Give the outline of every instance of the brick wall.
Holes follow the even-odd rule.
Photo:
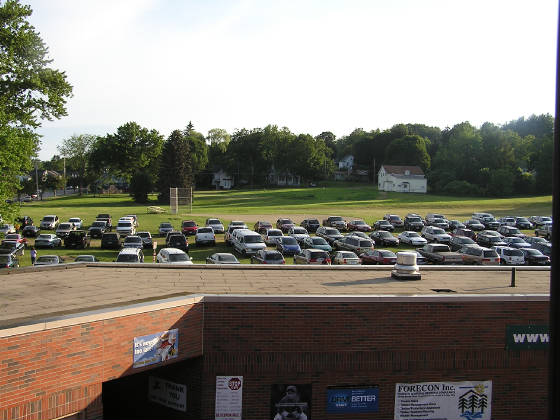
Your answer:
[[[81,411],[78,418],[101,418],[102,410],[101,398],[102,382],[150,369],[149,367],[132,369],[133,338],[174,328],[179,328],[179,356],[168,364],[202,355],[202,331],[203,309],[201,303],[145,313],[95,321],[37,332],[0,338],[0,416],[1,420],[30,419],[50,419]]]
[[[204,346],[204,388],[202,414],[203,418],[214,418],[215,375],[244,375],[243,418],[269,418],[271,385],[292,383],[313,384],[312,418],[337,418],[325,411],[327,385],[377,384],[379,388],[379,412],[361,416],[353,413],[352,418],[393,418],[395,382],[403,382],[493,380],[492,418],[546,418],[547,387],[547,350],[513,351],[505,349],[506,325],[548,324],[548,302],[527,302],[495,301],[491,302],[418,302],[328,303],[206,303]]]

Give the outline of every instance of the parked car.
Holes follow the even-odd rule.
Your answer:
[[[330,216],[328,217],[322,221],[322,226],[325,227],[329,227],[338,229],[340,231],[346,231],[347,229],[347,223],[342,216]]]
[[[10,241],[14,241],[23,244],[25,247],[27,244],[27,240],[23,235],[16,233],[11,233],[5,235],[4,239]]]
[[[106,232],[102,234],[101,243],[100,247],[103,249],[120,249],[121,247],[120,236],[115,232]]]
[[[550,257],[546,256],[540,251],[536,249],[528,248],[522,248],[521,251],[523,252],[526,265],[535,266],[545,266],[551,264]]]
[[[250,230],[246,229],[241,229],[235,231],[233,235],[232,244],[235,251],[245,256],[254,254],[260,250],[266,248],[266,245],[263,240],[260,234]]]
[[[343,237],[343,236],[338,229],[329,227],[322,226],[318,228],[316,232],[316,236],[324,238],[332,247],[334,242],[334,241]]]
[[[94,238],[100,238],[102,237],[104,233],[108,231],[107,226],[107,221],[103,221],[97,220],[92,223],[93,224],[89,227],[88,231],[91,237]]]
[[[212,227],[199,227],[195,236],[195,244],[198,246],[209,245],[216,246],[216,237],[214,231]]]
[[[551,223],[546,223],[548,224],[542,224],[538,227],[535,229],[534,233],[536,237],[540,236],[546,238],[546,239],[551,241],[553,228]]]
[[[126,217],[131,218],[136,229],[137,228],[139,227],[139,222],[138,218],[136,214],[130,214],[123,216]]]
[[[550,244],[550,243],[547,239],[539,237],[527,237],[523,239],[528,243],[531,244],[532,247],[537,244]]]
[[[310,232],[314,233],[320,225],[319,219],[315,219],[311,218],[312,219],[304,219],[300,224],[300,226],[304,228],[309,232]]]
[[[507,246],[507,243],[503,240],[501,236],[494,235],[484,231],[477,235],[477,239],[476,241],[479,245],[484,247],[503,246]]]
[[[212,227],[214,231],[215,234],[223,234],[225,230],[224,226],[220,220],[216,218],[207,218],[205,222],[205,226],[208,227]]]
[[[138,248],[142,249],[143,247],[143,242],[141,237],[136,235],[129,235],[124,238],[124,240],[122,244],[123,248]]]
[[[280,229],[272,228],[268,229],[262,234],[265,244],[269,246],[276,246],[276,243],[279,237],[282,237],[283,235],[282,231]]]
[[[19,268],[19,261],[18,259],[15,255],[7,253],[9,254],[0,254],[0,268]]]
[[[32,225],[28,225],[24,227],[22,231],[22,235],[26,237],[37,237],[40,233],[40,229],[36,226]]]
[[[510,226],[515,227],[516,225],[516,221],[514,217],[510,216],[506,216],[499,219],[498,220],[500,226]]]
[[[381,245],[384,246],[393,246],[395,247],[399,245],[400,239],[392,235],[390,232],[382,230],[377,230],[373,232],[368,236],[374,241],[375,246]]]
[[[486,228],[482,222],[478,220],[474,219],[471,219],[464,222],[466,228],[471,229],[471,230],[476,232],[484,230]]]
[[[441,228],[433,226],[425,226],[421,232],[421,236],[425,238],[429,242],[433,242],[444,243],[448,244],[451,240],[451,236],[445,232],[445,230]]]
[[[4,224],[0,226],[0,234],[3,234],[16,233],[16,230],[14,225],[12,224]]]
[[[271,222],[265,221],[257,221],[254,226],[254,231],[262,234],[262,233],[266,232],[267,229],[272,229],[273,227]]]
[[[244,225],[230,225],[226,231],[224,235],[224,240],[227,246],[228,245],[232,245],[232,237],[235,230],[243,229],[247,229],[246,225],[242,224]]]
[[[264,249],[258,251],[253,255],[251,257],[251,264],[285,264],[285,260],[283,254],[276,250],[270,250]]]
[[[64,263],[63,258],[57,255],[42,255],[37,258],[34,264],[34,266],[38,266],[53,265],[60,264]]]
[[[153,246],[153,241],[151,233],[148,231],[140,231],[142,232],[137,232],[137,236],[139,236],[142,240],[144,249],[145,248],[152,248]]]
[[[99,262],[99,260],[93,255],[82,254],[82,255],[77,256],[74,261],[75,262],[89,262],[87,263],[94,262]]]
[[[241,264],[238,260],[233,254],[229,253],[214,253],[206,258],[206,264]]]
[[[396,229],[395,228],[391,223],[386,220],[379,220],[374,223],[373,228],[375,230],[383,230],[385,231],[392,232]]]
[[[68,234],[72,231],[76,230],[76,228],[73,224],[68,222],[63,222],[65,223],[60,223],[56,229],[55,232],[57,236],[63,239],[68,236]]]
[[[552,223],[552,218],[547,216],[531,216],[529,219],[531,223],[533,223],[535,228],[539,227],[544,224]]]
[[[492,216],[485,216],[480,219],[479,219],[484,226],[488,229],[496,229],[500,226],[500,222],[499,222]]]
[[[309,234],[305,228],[301,227],[294,226],[288,230],[287,235],[290,236],[294,237],[298,242],[301,246],[301,244],[305,238],[309,237]]]
[[[246,229],[249,227],[244,223],[246,222],[240,221],[231,221],[229,225],[228,224],[228,228],[234,226],[235,226]]]
[[[171,223],[169,222],[161,222],[158,228],[158,232],[160,236],[166,236],[167,234],[168,233],[174,231],[174,229]]]
[[[184,251],[188,253],[189,249],[189,243],[187,238],[180,232],[169,232],[166,238],[166,242],[165,247],[170,248],[176,248]]]
[[[463,236],[453,236],[450,241],[449,245],[452,251],[458,251],[462,248],[467,245],[476,245],[475,241],[470,238]]]
[[[190,235],[196,235],[197,229],[198,231],[198,226],[194,220],[183,220],[181,224],[181,230],[182,232],[185,236]]]
[[[116,262],[127,263],[144,263],[144,256],[142,248],[123,248],[119,253],[116,258]]]
[[[433,226],[438,227],[445,230],[449,229],[449,224],[447,220],[442,214],[432,213],[428,213],[425,220],[426,220],[426,224],[429,226]]]
[[[398,237],[400,244],[407,244],[415,247],[420,246],[427,244],[427,240],[424,238],[420,236],[420,234],[414,231],[404,231],[399,234]]]
[[[324,238],[316,236],[311,236],[304,239],[301,245],[302,248],[307,249],[317,249],[328,252],[332,252],[332,247]]]
[[[110,231],[111,229],[112,231],[112,219],[110,215],[110,214],[105,213],[101,213],[97,215],[96,220],[106,221],[106,229]]]
[[[81,218],[77,217],[71,217],[73,218],[69,218],[68,222],[73,224],[74,225],[76,229],[82,229],[83,226],[83,222]]]
[[[348,233],[344,236],[354,236],[359,237],[363,239],[371,239],[369,235],[364,232],[360,231],[352,231]]]
[[[506,237],[502,240],[510,247],[519,249],[522,248],[531,248],[531,244],[527,243],[523,238],[517,237]]]
[[[397,257],[395,253],[389,250],[381,249],[374,250],[368,250],[360,254],[359,253],[360,263],[363,265],[379,264],[386,265],[393,265],[397,262]]]
[[[176,248],[161,248],[156,257],[157,263],[164,263],[182,265],[192,265],[193,263],[190,257],[187,253],[180,249]]]
[[[64,244],[66,248],[81,248],[85,249],[85,248],[90,246],[91,242],[91,238],[86,231],[82,230],[75,230],[70,232],[68,236],[64,240]]]
[[[523,217],[515,217],[515,222],[516,220],[515,227],[525,230],[533,229],[533,225],[527,218]]]
[[[332,265],[359,265],[360,261],[359,257],[353,252],[349,251],[336,251],[332,259]]]
[[[404,227],[404,223],[401,218],[397,215],[393,214],[387,214],[385,215],[384,215],[383,219],[387,221],[396,228],[400,228]]]
[[[59,218],[55,215],[47,215],[42,218],[42,219],[40,223],[40,229],[53,230],[56,228],[59,222]]]
[[[453,236],[465,236],[470,238],[474,240],[476,240],[476,234],[473,230],[466,228],[456,228],[452,233]]]
[[[288,236],[284,236],[278,239],[276,246],[278,251],[285,255],[293,255],[301,253],[301,249],[295,238]]]
[[[7,254],[12,255],[15,257],[19,256],[23,256],[25,252],[25,248],[24,244],[13,241],[7,240],[3,240],[0,246],[0,254],[5,255]]]
[[[40,234],[35,240],[34,244],[35,248],[52,248],[56,247],[61,246],[62,242],[61,238],[57,237],[57,235],[53,234]]]
[[[403,225],[403,229],[407,231],[421,231],[424,226],[424,223],[421,217],[417,214],[409,214],[404,218]]]
[[[519,249],[508,247],[496,246],[498,247],[494,247],[495,251],[499,254],[501,264],[508,265],[524,265],[525,261],[523,252]]]
[[[372,231],[372,227],[364,221],[360,219],[356,219],[349,221],[347,224],[347,229],[350,231],[355,231],[368,232]]]
[[[25,228],[26,226],[33,225],[33,221],[31,217],[29,216],[23,216],[16,219],[19,224],[21,229]]]
[[[488,265],[500,265],[500,258],[496,250],[471,244],[464,247],[459,251],[463,256],[463,264]]]
[[[410,252],[416,253],[416,265],[424,265],[428,264],[428,262],[424,256],[417,251],[415,250],[411,251]]]
[[[334,241],[334,248],[340,250],[345,250],[354,252],[358,255],[368,249],[374,249],[373,243],[371,239],[365,239],[354,236],[346,236]]]
[[[120,218],[117,224],[116,231],[120,236],[121,237],[125,237],[129,235],[134,235],[136,234],[136,230],[133,221],[129,220],[122,220]]]
[[[501,225],[496,231],[505,237],[511,237],[515,236],[520,237],[525,237],[525,233],[524,235],[518,228],[511,226],[505,225]]]
[[[276,222],[276,228],[280,229],[283,233],[287,233],[289,229],[295,226],[295,225],[291,219],[287,218],[279,218]]]
[[[331,264],[331,259],[329,254],[326,250],[312,248],[308,248],[301,251],[301,253],[294,255],[294,264],[300,264],[323,265],[327,265]]]
[[[476,212],[472,214],[471,219],[477,220],[481,221],[484,217],[490,217],[494,218],[494,215],[490,213],[482,212]]]
[[[551,257],[551,249],[552,247],[551,243],[536,243],[531,247],[540,251],[545,255],[549,257]]]
[[[449,229],[452,231],[454,231],[459,228],[464,228],[466,227],[463,223],[458,220],[449,220]]]

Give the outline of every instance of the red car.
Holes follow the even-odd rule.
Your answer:
[[[281,230],[282,230],[283,234],[288,232],[290,228],[295,227],[294,223],[291,219],[287,218],[279,218],[276,223],[276,227]]]
[[[368,250],[360,255],[360,260],[362,265],[378,264],[387,265],[392,265],[396,263],[397,259],[396,254],[389,250],[379,249],[381,250]]]
[[[347,226],[349,231],[355,231],[368,232],[372,231],[372,227],[363,221],[364,220],[356,219],[358,220],[353,220],[349,222],[348,222]]]
[[[191,220],[185,220],[187,221],[182,221],[182,233],[185,235],[196,235],[197,231],[198,231],[198,227],[195,221]]]
[[[20,234],[14,233],[16,234],[9,234],[5,235],[5,240],[13,241],[27,245],[27,238],[24,237]]]

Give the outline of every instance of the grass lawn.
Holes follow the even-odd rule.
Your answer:
[[[71,217],[82,217],[87,228],[99,213],[110,213],[115,224],[118,218],[127,214],[138,214],[140,230],[148,230],[155,236],[160,222],[169,221],[178,229],[182,220],[192,219],[202,226],[208,217],[219,217],[226,227],[231,220],[244,220],[250,228],[258,220],[266,220],[274,223],[278,217],[291,217],[297,224],[306,217],[314,217],[320,220],[330,215],[340,215],[346,218],[361,218],[371,224],[387,213],[394,213],[403,217],[410,212],[416,212],[423,216],[429,212],[442,213],[450,219],[467,220],[474,211],[491,212],[496,216],[513,215],[527,216],[536,215],[550,215],[552,211],[552,196],[544,196],[504,198],[471,198],[439,196],[435,195],[379,192],[375,186],[351,183],[325,187],[221,191],[195,191],[192,212],[188,214],[186,208],[180,210],[180,214],[169,214],[169,205],[155,203],[155,196],[151,197],[154,201],[143,205],[135,204],[127,194],[103,195],[65,196],[22,204],[20,214],[31,216],[37,226],[44,215],[55,214],[64,222]],[[91,248],[84,250],[67,250],[63,248],[53,250],[38,250],[39,255],[57,253],[70,262],[79,254],[94,254],[102,261],[114,261],[118,251],[100,250],[98,240],[92,240]],[[217,236],[217,247],[196,248],[192,237],[190,254],[194,263],[204,263],[205,257],[214,252],[232,252],[224,243],[222,234]],[[159,205],[167,211],[162,214],[147,214],[148,205]],[[20,266],[31,265],[28,252],[20,260]],[[151,250],[145,250],[146,262],[151,261]],[[163,238],[155,237],[159,248],[163,243]],[[250,259],[239,259],[243,263],[248,263]],[[286,263],[293,262],[290,256]]]

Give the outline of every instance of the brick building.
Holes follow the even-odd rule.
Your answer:
[[[274,418],[275,393],[291,384],[305,394],[306,418],[395,418],[395,385],[434,382],[491,382],[490,406],[492,419],[546,418],[548,349],[545,342],[520,347],[510,342],[511,331],[547,327],[549,271],[518,269],[513,288],[509,269],[423,268],[421,281],[407,282],[392,280],[386,267],[285,267],[280,269],[246,266],[223,268],[197,266],[170,268],[146,264],[134,267],[110,264],[80,265],[63,268],[23,269],[0,276],[0,419],[112,418],[216,418],[217,378],[232,377],[241,379],[242,419]],[[332,413],[328,400],[329,391],[345,388],[376,389],[376,411]],[[173,336],[175,352],[169,359],[141,366],[135,351],[153,338]],[[177,387],[178,400],[185,401],[182,409],[171,408],[168,400],[153,403],[155,385]],[[226,391],[218,397],[220,404],[229,395]]]

